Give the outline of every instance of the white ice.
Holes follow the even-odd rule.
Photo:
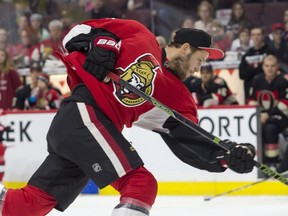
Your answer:
[[[288,195],[286,196],[228,196],[218,197],[208,201],[204,201],[204,197],[200,196],[158,196],[154,205],[150,213],[150,216],[288,216]],[[52,216],[110,216],[113,208],[118,202],[119,196],[113,196],[85,195],[80,195],[70,207],[64,213],[54,210],[47,215]]]

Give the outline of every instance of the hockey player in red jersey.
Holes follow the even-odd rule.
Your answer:
[[[211,64],[207,62],[201,67],[200,74],[200,78],[192,76],[188,78],[184,82],[188,89],[191,93],[196,102],[197,106],[209,107],[215,105],[233,105],[238,104],[237,100],[233,95],[228,86],[225,80],[217,75],[215,75]]]
[[[145,167],[135,148],[124,137],[121,132],[124,127],[139,126],[159,133],[172,151],[182,161],[194,167],[212,172],[224,172],[228,167],[239,173],[247,173],[252,171],[255,151],[252,145],[247,143],[242,144],[226,141],[231,147],[230,153],[223,150],[144,100],[121,86],[111,81],[107,75],[111,70],[125,80],[196,123],[198,122],[196,106],[189,92],[182,81],[195,72],[199,71],[202,64],[207,58],[218,59],[224,57],[221,50],[211,48],[211,37],[205,31],[192,29],[182,29],[176,32],[173,42],[166,48],[161,50],[153,34],[141,24],[132,20],[110,19],[88,20],[74,27],[64,38],[63,45],[68,53],[58,55],[67,67],[68,77],[68,84],[72,91],[72,95],[63,101],[62,105],[53,120],[47,135],[48,149],[49,154],[37,171],[33,174],[26,187],[16,190],[3,188],[0,194],[2,202],[2,215],[45,215],[54,208],[63,211],[72,203],[91,178],[100,189],[108,185],[114,187],[120,194],[120,203],[113,209],[112,216],[147,216],[155,200],[157,192],[157,183],[154,177]]]
[[[10,126],[9,126],[6,118],[6,114],[5,110],[1,109],[0,110],[0,182],[2,182],[4,176],[5,170],[5,155],[6,147],[3,142],[4,139],[3,138],[4,132],[9,130]]]
[[[288,81],[283,74],[280,73],[279,69],[279,65],[277,57],[273,55],[268,55],[264,58],[262,67],[264,72],[265,73],[255,76],[251,84],[250,95],[247,102],[251,105],[259,105],[261,109],[261,114],[260,118],[262,125],[262,132],[264,155],[264,163],[272,167],[277,167],[279,160],[279,154],[278,137],[279,133],[283,132],[288,126]],[[280,171],[285,171],[282,164]]]

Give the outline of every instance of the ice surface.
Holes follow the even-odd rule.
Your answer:
[[[158,196],[154,205],[150,213],[150,216],[244,216],[288,216],[288,195],[286,196],[228,196],[218,197],[208,201],[204,201],[204,197],[200,196]],[[63,213],[54,210],[47,215],[52,216],[110,216],[111,212],[115,205],[117,205],[119,198],[118,196],[81,195],[80,195],[70,207]]]

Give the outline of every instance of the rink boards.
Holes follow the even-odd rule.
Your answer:
[[[235,188],[257,180],[261,177],[256,167],[252,173],[240,175],[229,170],[223,173],[211,173],[193,168],[185,164],[175,157],[162,140],[159,135],[143,129],[133,127],[130,129],[125,129],[124,133],[128,140],[131,141],[143,160],[147,169],[150,170],[159,182],[159,188],[158,193],[165,195],[198,195],[213,194]],[[18,113],[10,113],[5,117],[7,122],[11,123],[11,132],[4,134],[5,143],[8,147],[5,154],[6,166],[5,170],[4,183],[7,187],[17,188],[25,185],[32,174],[36,170],[47,155],[46,146],[46,134],[55,112],[32,112]],[[227,107],[208,109],[199,109],[200,126],[222,139],[226,138],[240,142],[251,142],[261,153],[261,135],[259,131],[257,108],[248,106],[242,106],[238,107]],[[286,186],[276,181],[269,181],[235,193],[244,195],[263,194],[284,195],[288,194],[288,190]],[[98,192],[104,195],[117,193],[114,189],[108,187]],[[257,160],[261,160],[261,156]]]

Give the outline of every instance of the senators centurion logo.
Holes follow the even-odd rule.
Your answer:
[[[159,64],[155,58],[150,54],[144,54],[136,59],[134,62],[124,69],[122,68],[117,68],[117,72],[121,78],[140,90],[149,95],[153,95],[154,86],[154,82],[156,71],[159,67]],[[140,105],[145,102],[145,100],[124,87],[114,83],[114,94],[116,97],[124,106],[131,107]]]
[[[278,98],[278,93],[274,91],[264,90],[260,90],[262,91],[256,92],[258,102],[261,107],[264,111],[268,111],[272,109],[275,105],[276,106]]]

